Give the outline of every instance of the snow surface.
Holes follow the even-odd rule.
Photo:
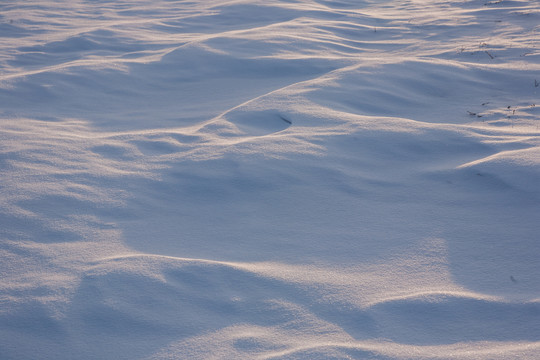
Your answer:
[[[0,359],[539,359],[540,353],[540,7],[539,1],[481,0],[207,0],[203,1],[147,0],[2,0],[0,12]]]

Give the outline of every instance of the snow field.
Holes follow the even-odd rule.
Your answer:
[[[540,187],[538,2],[534,1],[155,1],[42,1],[0,4],[0,260],[0,359],[135,359],[536,359],[540,353],[539,222]]]

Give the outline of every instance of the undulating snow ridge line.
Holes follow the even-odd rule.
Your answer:
[[[539,350],[540,344],[536,343],[514,343],[506,344],[492,343],[470,344],[457,344],[450,347],[436,348],[406,345],[400,344],[390,344],[386,341],[382,341],[378,343],[374,341],[364,342],[342,343],[322,343],[315,341],[310,345],[299,345],[287,351],[277,351],[273,353],[257,356],[256,359],[288,359],[297,356],[305,357],[317,354],[330,357],[349,356],[356,358],[373,358],[382,357],[406,359],[475,359],[482,356],[488,356],[493,359],[505,359],[505,355],[501,355],[501,353],[508,354],[511,356],[530,356],[535,354]],[[440,354],[441,349],[446,355]]]
[[[422,301],[429,303],[435,303],[449,299],[463,299],[489,303],[512,304],[501,297],[487,295],[471,292],[451,284],[451,280],[443,287],[437,290],[436,282],[443,282],[438,278],[430,284],[429,275],[420,271],[412,269],[415,263],[419,263],[445,261],[434,259],[395,259],[395,265],[379,265],[375,264],[348,269],[337,269],[318,267],[311,265],[297,265],[293,266],[279,263],[246,263],[215,261],[200,259],[181,258],[161,255],[139,254],[127,254],[122,256],[106,257],[93,262],[97,268],[106,264],[114,264],[126,260],[134,262],[148,260],[149,268],[155,268],[156,265],[180,269],[185,266],[207,267],[251,273],[255,275],[289,283],[316,288],[326,286],[338,292],[340,287],[351,289],[355,284],[359,286],[361,292],[381,294],[381,290],[371,291],[367,289],[371,286],[378,287],[377,283],[387,283],[382,278],[387,277],[405,276],[422,277],[424,283],[420,282],[420,290],[416,292],[410,287],[405,290],[398,287],[388,289],[389,293],[395,292],[395,294],[377,300],[357,303],[362,309],[366,309],[387,303],[392,303]],[[403,283],[415,284],[416,280],[408,279],[400,279]],[[365,280],[366,274],[371,278],[369,285],[359,280]],[[358,294],[354,298],[357,302],[365,296]],[[437,270],[443,275],[446,270],[442,267]],[[523,303],[536,304],[537,300]],[[400,272],[395,269],[402,268]],[[397,275],[398,271],[402,275]]]
[[[236,306],[225,304],[236,304],[249,313],[251,308],[250,302],[265,299],[263,303],[283,306],[318,320],[323,325],[331,312],[335,322],[328,326],[345,330],[351,325],[345,318],[350,318],[366,322],[372,317],[384,325],[386,313],[401,312],[400,307],[409,307],[408,312],[418,306],[420,311],[425,312],[430,308],[434,310],[422,315],[425,319],[421,322],[416,322],[413,317],[409,317],[410,323],[406,325],[408,334],[415,333],[427,318],[434,317],[440,321],[438,312],[447,308],[458,307],[469,313],[468,307],[471,306],[470,323],[473,329],[463,331],[470,336],[481,328],[474,329],[473,324],[496,312],[500,316],[508,311],[499,311],[508,306],[518,326],[534,326],[530,320],[518,315],[522,306],[526,308],[538,307],[538,303],[505,304],[493,299],[469,295],[430,293],[408,299],[386,299],[381,302],[358,308],[354,304],[346,305],[346,301],[337,309],[327,308],[325,304],[339,302],[339,292],[335,293],[333,300],[331,295],[325,293],[325,283],[298,283],[298,288],[288,286],[286,278],[278,280],[255,270],[253,278],[250,274],[261,265],[267,270],[269,266],[280,274],[298,276],[285,266],[284,270],[281,264],[237,264],[210,262],[203,260],[179,259],[161,256],[157,257],[145,255],[129,255],[114,259],[106,259],[114,263],[110,264],[102,264],[104,271],[110,265],[117,267],[121,272],[109,270],[105,272],[101,271],[99,266],[88,271],[96,275],[88,276],[86,281],[96,281],[101,277],[100,282],[108,278],[120,280],[117,275],[131,268],[138,273],[144,269],[151,271],[152,276],[161,273],[164,277],[157,278],[165,288],[180,286],[183,291],[178,293],[178,301],[184,306],[193,306],[198,303],[202,315],[208,311],[213,312],[212,308],[206,308],[207,304],[206,296],[201,293],[192,293],[191,287],[204,287],[207,281],[216,285],[212,287],[212,303],[223,302],[223,306],[233,306],[232,311]],[[405,335],[383,327],[377,331],[380,337],[397,340],[401,337],[407,342]],[[158,300],[162,291],[155,287],[148,295]],[[302,315],[291,318],[302,328],[311,322],[303,324]],[[327,278],[344,279],[340,275],[330,273],[322,275]],[[294,302],[304,296],[313,297],[311,301]],[[507,318],[495,320],[512,327]],[[340,320],[336,313],[342,311],[347,315]],[[290,333],[290,339],[297,338],[300,334]],[[116,293],[117,301],[122,299],[122,294]],[[290,327],[285,321],[282,331]],[[328,346],[337,346],[320,339]],[[122,289],[130,285],[125,280]],[[326,283],[331,289],[336,284]],[[265,307],[261,304],[256,306],[261,310]],[[441,330],[432,329],[432,335]],[[473,352],[476,346],[468,344]],[[302,273],[310,270],[299,268]],[[357,282],[361,274],[357,273]],[[305,280],[305,274],[299,277]],[[194,305],[188,305],[193,300]],[[145,266],[141,267],[141,260]],[[493,312],[489,309],[494,306]],[[523,315],[529,311],[524,310]]]
[[[190,35],[188,34],[182,34],[180,38],[173,41],[178,42],[183,44],[187,41],[192,43],[193,41],[198,42],[209,40],[217,36],[221,36],[226,37],[230,36],[234,37],[234,36],[248,32],[248,34],[253,31],[260,29],[256,27],[250,29],[232,30],[221,32],[219,32],[215,35],[210,35],[203,34],[195,35],[200,37],[198,38],[193,38],[186,39],[185,37]],[[155,31],[154,35],[149,34],[144,40],[150,43],[154,41],[159,41],[163,42],[164,38],[163,37],[163,32]],[[90,32],[99,30],[103,30],[103,24],[102,26],[89,29],[85,30],[82,34]],[[117,27],[121,28],[127,24],[124,22],[118,22],[118,23],[110,25],[112,27]],[[120,63],[127,61],[140,61],[138,60],[132,60],[117,58],[116,61]],[[63,67],[63,66],[58,64],[53,67],[48,69],[50,70],[59,69]],[[309,21],[314,21],[316,25],[320,25],[320,19],[313,19]],[[314,36],[310,36],[304,38],[309,41],[314,41]],[[358,15],[357,10],[348,10],[353,15]],[[339,42],[338,40],[337,44],[341,45],[344,39],[338,37]],[[64,36],[69,38],[73,38],[73,34],[68,32],[67,37],[65,34]],[[85,60],[90,61],[92,65],[96,65],[97,60]],[[373,25],[369,25],[360,24],[360,25],[370,29]],[[514,37],[512,40],[512,44],[515,44],[518,40]],[[219,15],[219,11],[213,13],[205,15]],[[266,33],[267,29],[264,27],[260,30],[264,30],[263,33]],[[70,63],[74,65],[78,63],[81,65],[86,64],[77,62],[75,63]],[[353,16],[352,19],[358,22],[358,19]],[[141,25],[140,21],[136,21],[136,25]],[[114,61],[114,59],[106,60],[105,59],[101,61]],[[395,39],[393,39],[391,44],[395,44]],[[357,49],[363,52],[367,49]],[[253,36],[252,40],[257,40],[257,38]],[[531,44],[531,48],[535,49],[535,46]],[[147,20],[142,23],[146,23],[152,20]],[[73,66],[69,63],[64,66],[71,66]],[[513,9],[505,9],[505,11],[510,11]],[[5,75],[9,77],[17,75],[15,75]],[[272,24],[269,26],[276,26],[276,24]],[[365,54],[362,54],[362,58],[366,56]],[[132,32],[129,32],[128,35],[132,35]],[[369,18],[365,17],[364,21]],[[271,5],[268,9],[272,9]],[[157,21],[164,21],[162,20],[154,20]],[[347,24],[347,21],[342,23]],[[139,32],[140,35],[144,33]],[[132,53],[131,51],[126,54]],[[148,61],[146,60],[139,60],[142,61]],[[423,11],[427,11],[424,8]],[[368,21],[372,23],[374,21]],[[352,22],[351,25],[355,25]],[[379,30],[381,27],[379,24]],[[386,28],[390,30],[390,27]],[[402,28],[397,30],[403,30]],[[291,36],[288,33],[287,36]],[[168,53],[171,50],[167,50]],[[382,28],[385,29],[384,25]],[[137,40],[142,40],[141,38]],[[258,40],[263,40],[262,38]],[[287,24],[288,22],[283,23]],[[313,57],[313,54],[310,55]],[[273,34],[274,36],[277,34]],[[417,56],[420,54],[416,54]],[[279,58],[279,56],[276,57]]]
[[[316,357],[331,359],[349,358],[360,359],[364,358],[385,359],[391,358],[408,359],[476,359],[480,357],[488,357],[492,359],[505,359],[506,354],[518,357],[533,357],[538,350],[539,344],[527,342],[513,343],[484,342],[476,343],[460,343],[449,346],[421,346],[392,343],[386,340],[376,341],[363,341],[331,342],[319,337],[305,337],[301,339],[291,339],[289,334],[253,327],[239,327],[225,330],[221,333],[214,333],[207,337],[192,340],[207,343],[212,351],[206,352],[202,349],[195,348],[186,352],[192,359],[202,359],[213,354],[223,357],[245,356],[243,351],[227,346],[231,343],[238,344],[239,349],[243,346],[268,346],[263,337],[265,335],[280,342],[290,344],[287,350],[268,350],[265,354],[248,353],[253,359],[290,359]],[[149,359],[172,359],[179,348],[185,346],[189,348],[190,342],[170,345],[170,353],[164,351],[156,355],[149,357]],[[248,333],[248,337],[241,336]]]
[[[531,148],[516,150],[503,151],[485,158],[479,159],[466,164],[461,165],[460,167],[469,167],[483,163],[494,161],[496,162],[501,160],[508,159],[513,159],[517,164],[521,163],[526,166],[536,166],[540,161],[540,157],[538,156],[540,151],[540,146],[532,147]]]

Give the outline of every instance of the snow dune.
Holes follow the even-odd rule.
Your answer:
[[[536,1],[431,1],[409,0],[367,1],[36,1],[0,3],[0,257],[0,359],[430,359],[538,359],[540,352],[540,126],[540,4]]]

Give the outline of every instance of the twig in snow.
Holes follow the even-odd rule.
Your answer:
[[[484,115],[480,114],[474,112],[468,111],[466,112],[471,116],[475,116],[479,118],[484,117],[482,116]]]
[[[289,124],[291,124],[293,123],[289,120],[280,115],[279,117],[285,122]]]

